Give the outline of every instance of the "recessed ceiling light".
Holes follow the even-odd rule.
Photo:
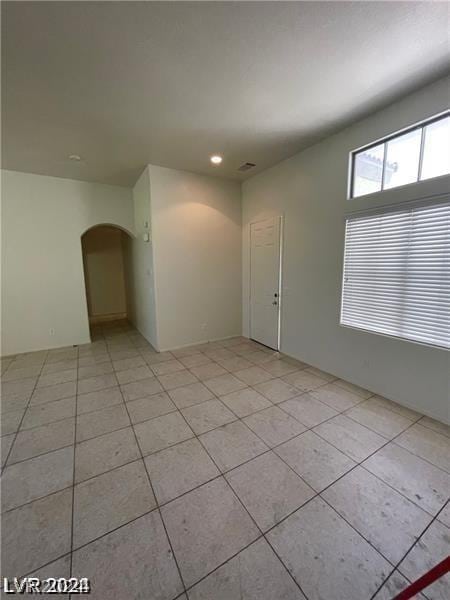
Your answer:
[[[68,158],[73,161],[81,161],[81,157],[79,155],[75,154],[70,154]]]
[[[222,157],[218,155],[214,155],[210,157],[210,161],[214,164],[220,164],[222,161]]]

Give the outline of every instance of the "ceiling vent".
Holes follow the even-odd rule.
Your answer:
[[[251,169],[256,166],[255,164],[250,162],[247,162],[243,164],[238,168],[238,171],[243,172],[247,171]]]

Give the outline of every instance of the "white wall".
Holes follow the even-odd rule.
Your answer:
[[[145,242],[143,238],[144,233],[151,232],[150,197],[150,191],[149,168],[147,166],[134,186],[132,193],[134,208],[134,227],[137,237],[124,239],[125,259],[126,267],[125,269],[129,302],[128,307],[129,318],[146,339],[157,349],[159,348],[156,315],[153,264],[153,247],[151,242]]]
[[[341,327],[339,321],[342,266],[346,213],[372,206],[395,203],[410,198],[450,191],[448,177],[348,201],[346,197],[349,151],[447,109],[449,79],[432,85],[248,180],[243,185],[243,333],[248,336],[249,223],[276,214],[283,214],[285,220],[282,300],[281,350],[286,353],[405,405],[445,421],[449,421],[449,353],[443,350]]]
[[[238,183],[176,170],[149,165],[150,181],[154,269],[159,349],[163,350],[240,334],[241,330],[241,208],[240,187]]]
[[[82,260],[81,235],[92,226],[99,224],[113,224],[133,232],[133,208],[131,190],[125,188],[10,171],[2,171],[2,355],[89,342],[89,333]]]
[[[152,345],[161,350],[241,334],[241,214],[240,185],[234,182],[148,165],[132,190],[116,187],[8,171],[3,171],[2,190],[3,194],[2,355],[89,342],[89,332],[80,235],[97,224],[111,224],[136,233],[136,237],[124,236],[123,242],[128,303],[127,310],[131,320]],[[142,235],[148,230],[153,240],[145,243]],[[93,312],[103,312],[108,309],[104,306]]]
[[[122,241],[122,236],[126,235],[121,229],[107,226],[100,226],[89,230],[82,237],[83,260],[88,310],[90,322],[95,322],[107,319],[114,319],[125,318],[127,313],[127,306],[125,288],[124,267]]]

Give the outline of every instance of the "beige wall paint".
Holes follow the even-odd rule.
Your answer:
[[[150,165],[145,169],[132,191],[122,188],[8,171],[3,172],[3,195],[2,354],[8,354],[88,342],[89,335],[80,235],[97,224],[112,224],[136,233],[135,237],[124,236],[123,241],[127,294],[120,293],[116,305],[107,304],[112,298],[111,292],[103,294],[112,283],[96,291],[92,313],[98,314],[124,307],[124,295],[128,296],[127,310],[133,323],[157,349],[166,349],[239,334],[241,330],[241,214],[240,187],[238,183]],[[99,270],[98,258],[90,260],[88,269]],[[112,257],[101,256],[102,263],[111,261]],[[143,241],[147,231],[152,241]]]
[[[151,241],[147,242],[143,239],[146,232],[151,236],[150,190],[149,167],[146,167],[133,188],[132,195],[134,211],[134,229],[137,235],[132,238],[127,237],[123,239],[124,246],[125,268],[129,318],[146,339],[157,349],[159,348],[157,329],[155,294],[155,285],[153,267],[153,246]]]
[[[450,418],[449,379],[449,352],[427,346],[341,327],[339,323],[342,265],[346,214],[373,206],[396,203],[433,194],[449,194],[450,178],[445,177],[349,201],[346,199],[349,151],[447,109],[449,79],[432,85],[252,178],[243,183],[243,313],[244,335],[248,335],[249,253],[249,223],[273,215],[284,214],[284,244],[281,335],[281,348],[283,352],[419,411],[445,421]]]
[[[163,350],[239,334],[241,330],[241,208],[240,187],[239,183],[156,166],[149,164],[154,272],[159,349]]]
[[[131,189],[10,171],[2,171],[2,330],[1,335],[3,355],[89,342],[89,333],[81,247],[81,235],[92,226],[100,224],[113,224],[132,232],[134,227]]]
[[[82,237],[83,260],[89,318],[93,322],[101,318],[112,317],[122,318],[126,316],[127,308],[125,285],[122,236],[125,235],[120,229],[107,226],[100,226],[89,230]]]
[[[348,158],[350,150],[445,109],[449,80],[443,80],[256,176],[243,184],[243,234],[241,238],[241,202],[239,185],[232,182],[149,165],[133,190],[110,186],[9,171],[2,171],[2,355],[88,342],[89,336],[80,237],[88,228],[100,224],[114,224],[138,235],[125,245],[127,263],[133,266],[128,286],[132,289],[131,317],[148,340],[161,350],[237,334],[241,331],[241,298],[243,302],[243,332],[248,335],[248,223],[273,214],[285,215],[281,346],[284,352],[441,420],[449,420],[449,352],[338,326],[345,216],[351,211],[429,194],[449,193],[449,177],[352,201],[346,201]],[[152,243],[143,242],[146,217],[151,221]],[[241,239],[243,243],[243,288],[241,296]]]

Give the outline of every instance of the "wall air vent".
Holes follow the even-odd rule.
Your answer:
[[[247,171],[251,169],[256,166],[255,164],[250,162],[247,162],[243,164],[238,168],[238,171],[243,172]]]

